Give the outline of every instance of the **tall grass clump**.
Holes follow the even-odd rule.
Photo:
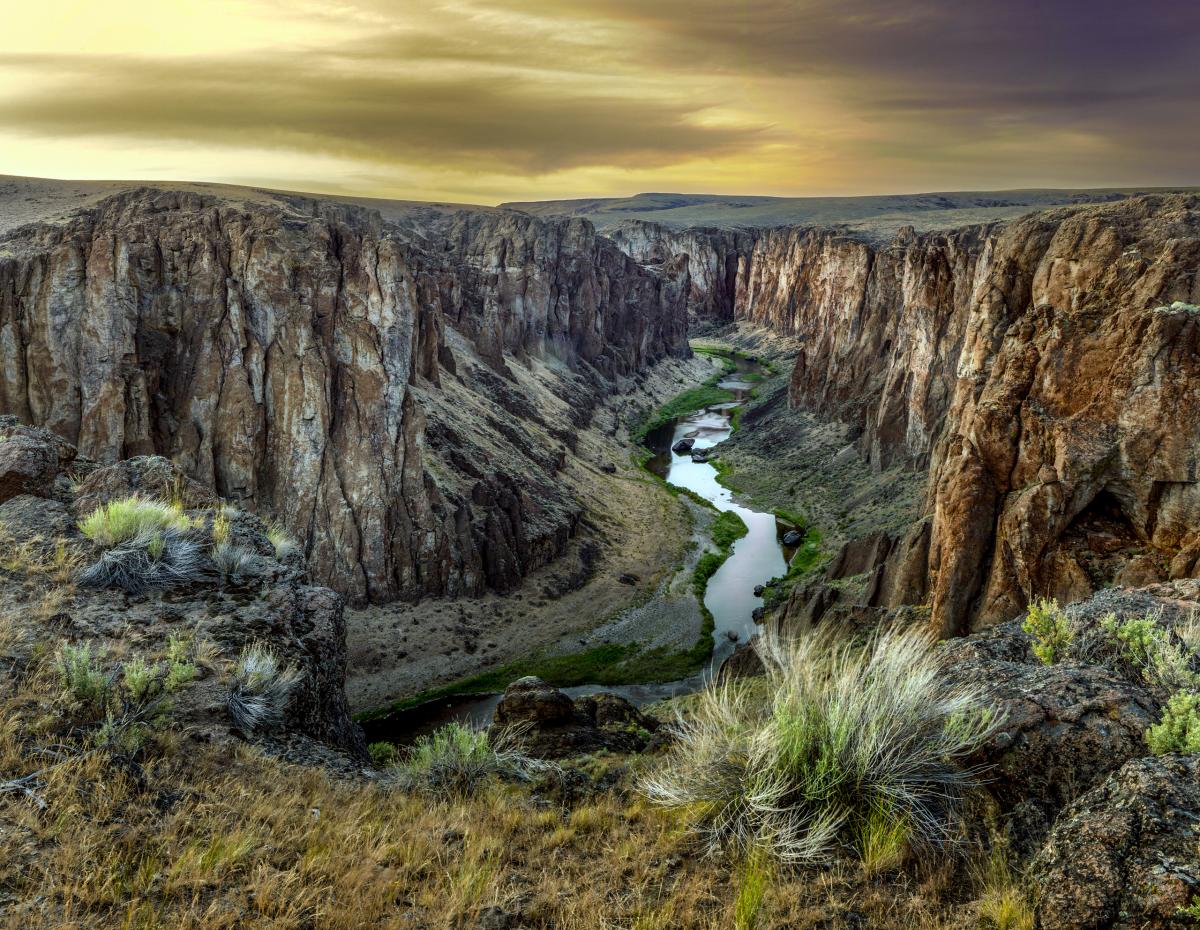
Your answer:
[[[303,677],[297,669],[282,664],[275,652],[266,644],[256,643],[244,648],[234,668],[232,683],[227,699],[227,708],[236,725],[245,733],[268,730],[279,725],[282,721],[293,691]]]
[[[276,558],[282,561],[300,551],[299,543],[278,524],[271,524],[267,531],[267,537],[274,549]]]
[[[979,689],[943,682],[932,640],[920,630],[878,633],[863,644],[827,631],[791,641],[763,634],[757,648],[767,670],[765,679],[728,681],[711,686],[677,722],[678,738],[664,764],[642,784],[652,802],[684,811],[711,851],[721,850],[743,859],[761,848],[784,863],[826,862],[848,849],[877,865],[900,858],[900,849],[935,850],[951,839],[959,803],[978,774],[963,761],[994,733],[1000,722]]]
[[[97,508],[79,522],[79,528],[85,537],[100,546],[109,548],[145,535],[167,531],[185,533],[192,528],[192,523],[179,505],[146,499],[135,495],[127,498],[112,501]]]
[[[428,791],[435,794],[470,795],[492,776],[519,781],[529,781],[536,773],[553,769],[553,764],[529,756],[521,748],[519,734],[513,731],[500,731],[494,734],[454,722],[418,739],[396,770],[396,779],[409,787]]]
[[[82,534],[103,549],[99,557],[79,573],[79,583],[96,587],[114,587],[133,593],[191,582],[201,574],[201,546],[191,535],[194,524],[179,506],[134,496],[104,504],[79,522]]]

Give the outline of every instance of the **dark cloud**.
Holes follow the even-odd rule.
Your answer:
[[[755,127],[704,127],[692,119],[706,104],[618,96],[599,84],[589,91],[516,76],[471,72],[440,77],[395,69],[396,59],[377,43],[352,55],[260,56],[178,62],[121,58],[76,59],[57,56],[0,58],[0,64],[37,68],[53,78],[42,91],[0,102],[0,125],[53,136],[132,136],[319,152],[384,163],[408,161],[530,173],[587,165],[659,166],[697,155],[722,156],[757,144]]]

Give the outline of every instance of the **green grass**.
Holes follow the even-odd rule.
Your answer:
[[[735,541],[745,536],[748,532],[748,527],[738,514],[732,511],[727,511],[719,514],[712,524],[711,533],[713,543],[723,550],[728,550]]]
[[[96,509],[79,522],[79,529],[84,536],[96,544],[108,548],[143,535],[170,530],[186,532],[193,527],[192,522],[178,505],[133,496],[110,502]]]
[[[737,369],[729,353],[696,348],[697,353],[722,358],[724,363],[722,370],[713,374],[703,384],[680,393],[631,429],[631,437],[635,443],[641,444],[647,434],[672,420],[716,404],[727,403],[736,399],[733,393],[716,385]]]

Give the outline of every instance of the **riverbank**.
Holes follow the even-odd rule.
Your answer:
[[[564,636],[544,650],[411,696],[360,716],[381,736],[389,724],[408,727],[483,716],[495,699],[481,695],[500,690],[516,678],[534,674],[561,688],[611,687],[633,700],[655,700],[698,688],[736,645],[754,634],[761,585],[787,570],[787,561],[797,551],[780,543],[788,528],[770,513],[744,508],[720,482],[718,470],[706,461],[703,452],[727,439],[734,429],[733,418],[771,368],[725,346],[707,344],[698,352],[721,366],[699,386],[682,391],[656,409],[644,412],[627,427],[631,443],[640,439],[643,449],[630,457],[645,467],[644,480],[661,482],[684,507],[692,522],[686,557],[646,600],[599,623],[588,634]],[[693,458],[690,446],[702,453]]]
[[[612,397],[594,413],[588,427],[574,429],[576,445],[559,474],[583,509],[579,528],[563,556],[527,577],[515,590],[472,598],[439,598],[346,610],[349,653],[347,693],[356,712],[376,708],[539,655],[581,650],[579,640],[605,621],[648,602],[686,559],[697,515],[632,461],[626,424],[714,373],[713,362],[701,357],[662,362],[625,393]],[[563,405],[560,398],[543,395],[535,377],[523,386],[546,417]]]

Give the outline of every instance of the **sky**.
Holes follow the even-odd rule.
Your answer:
[[[1200,185],[1200,3],[1195,0],[534,0],[6,0],[0,42],[0,173],[46,177],[217,181],[351,195],[482,203],[671,191],[807,196],[1045,187]]]

